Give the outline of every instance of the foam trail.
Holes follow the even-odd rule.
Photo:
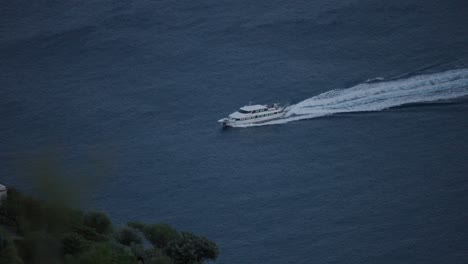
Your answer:
[[[413,76],[405,79],[401,79],[382,82],[368,83],[363,83],[350,88],[338,90],[332,90],[310,98],[289,107],[288,108],[284,118],[260,124],[246,126],[255,126],[279,124],[283,124],[288,122],[325,116],[340,113],[360,112],[369,111],[377,111],[412,103],[416,103],[431,102],[458,98],[468,95],[468,69],[465,68],[436,73]]]

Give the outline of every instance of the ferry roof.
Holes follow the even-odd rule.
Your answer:
[[[264,105],[250,105],[242,107],[239,109],[246,111],[251,111],[263,109],[268,108]]]

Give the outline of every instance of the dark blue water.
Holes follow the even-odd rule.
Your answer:
[[[93,192],[86,192],[92,208],[107,211],[118,224],[132,219],[150,222],[166,221],[183,230],[190,230],[216,241],[221,249],[220,263],[466,263],[468,256],[468,179],[468,102],[463,95],[447,100],[398,106],[401,94],[389,93],[383,98],[396,101],[395,108],[382,111],[362,112],[360,107],[346,105],[351,112],[275,125],[221,130],[215,121],[250,101],[257,103],[286,102],[293,104],[331,90],[352,87],[358,91],[381,91],[369,97],[358,97],[373,106],[393,87],[420,87],[414,98],[427,98],[429,92],[437,99],[456,92],[462,94],[468,91],[468,82],[464,83],[468,65],[468,4],[461,0],[439,1],[292,1],[92,1],[82,2],[5,0],[0,10],[0,183],[30,189],[34,187],[18,175],[29,159],[43,155],[53,149],[69,167],[92,167],[96,156],[107,160],[110,168]],[[442,90],[440,74],[459,68],[462,74],[449,77],[447,90]],[[389,81],[366,85],[365,79],[381,77]],[[421,78],[416,86],[411,78]],[[325,104],[328,110],[336,104]]]

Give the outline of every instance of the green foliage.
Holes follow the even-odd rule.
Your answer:
[[[23,263],[21,259],[22,258],[19,258],[15,244],[4,236],[0,235],[0,264],[21,264]]]
[[[75,225],[79,225],[82,221],[82,212],[63,206],[51,206],[39,200],[24,196],[15,189],[11,188],[6,199],[2,204],[2,212],[7,220],[13,222],[19,234],[24,234],[35,231],[42,230],[46,230],[51,233],[58,234],[65,232]]]
[[[126,226],[115,232],[110,219],[104,214],[96,212],[86,213],[65,206],[59,203],[52,204],[23,195],[14,189],[10,187],[9,194],[0,206],[0,228],[4,228],[16,238],[14,242],[0,232],[0,264],[44,264],[98,264],[135,264],[139,263],[164,264],[182,264],[201,263],[209,259],[215,260],[219,254],[216,244],[203,237],[198,237],[190,233],[180,233],[174,228],[165,223],[149,225],[139,222],[129,222]],[[150,247],[142,241],[143,236],[154,246]]]
[[[132,253],[137,259],[138,260],[143,260],[143,261],[144,263],[146,258],[146,251],[143,245],[141,244],[131,244],[129,248]]]
[[[43,204],[39,201],[36,200],[29,197],[25,197],[14,188],[9,189],[7,198],[2,202],[3,211],[4,211],[7,218],[15,222],[17,230],[20,234],[23,234],[30,231],[39,230],[46,226],[46,222],[44,208]]]
[[[51,264],[60,263],[61,251],[61,244],[59,240],[50,234],[44,231],[35,231],[25,235],[23,239],[17,241],[17,243],[20,255],[24,262],[30,264],[50,263]]]
[[[158,224],[150,225],[146,226],[143,231],[146,239],[152,243],[155,247],[161,248],[161,249],[166,247],[169,242],[179,237],[179,235],[178,231],[169,225],[164,223],[160,223],[162,224]]]
[[[97,232],[101,234],[108,234],[112,232],[112,225],[110,219],[105,214],[98,212],[91,212],[84,215],[84,224],[89,227],[93,228]]]
[[[117,232],[116,237],[117,241],[123,245],[129,246],[132,244],[142,244],[142,240],[140,236],[136,231],[135,229],[127,227],[125,227],[123,228]]]
[[[162,255],[162,256],[155,257],[149,260],[148,264],[172,264],[174,263],[172,259],[170,257]]]
[[[160,264],[167,263],[173,263],[172,259],[164,254],[161,249],[155,248],[144,248],[140,245],[133,245],[132,247],[132,251],[135,256],[144,263],[162,263]]]
[[[106,241],[108,239],[107,237],[103,235],[98,233],[95,229],[92,228],[87,226],[81,225],[82,226],[78,226],[74,227],[72,231],[78,234],[87,240],[98,242]]]
[[[102,244],[98,245],[87,252],[80,257],[78,263],[83,264],[137,264],[137,259],[131,253],[118,248],[113,247],[108,244]]]
[[[128,222],[127,225],[128,226],[135,229],[141,231],[139,232],[143,232],[145,227],[146,227],[146,224],[140,222],[132,221],[130,222]]]
[[[179,238],[170,242],[164,252],[173,259],[176,264],[190,264],[203,263],[203,261],[209,259],[214,260],[219,256],[219,251],[217,245],[213,242],[209,240],[204,237],[199,237],[191,233],[187,232],[182,232]]]
[[[62,243],[62,249],[64,254],[77,255],[82,253],[87,250],[90,246],[89,242],[87,241],[81,236],[75,233],[69,233],[65,235],[64,236],[61,241]]]
[[[48,232],[56,235],[60,235],[64,233],[68,232],[77,226],[81,226],[83,221],[83,213],[77,210],[76,210],[62,206],[48,206],[44,208],[44,218],[47,225],[46,228]]]

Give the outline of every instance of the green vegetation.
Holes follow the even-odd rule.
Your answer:
[[[153,244],[153,246],[160,248],[165,248],[169,242],[179,237],[179,234],[176,229],[172,228],[170,225],[166,224],[162,224],[148,225],[143,228],[143,232],[145,236],[145,238]]]
[[[64,206],[55,205],[23,195],[14,189],[9,189],[7,198],[0,203],[0,264],[37,264],[41,263],[90,264],[135,264],[140,263],[149,264],[200,264],[210,260],[215,260],[219,254],[217,245],[205,238],[186,232],[180,232],[166,223],[146,224],[139,222],[129,222],[127,226],[115,228],[105,214],[97,212],[84,212]]]
[[[219,253],[216,244],[203,237],[199,237],[191,233],[187,232],[182,232],[180,236],[170,241],[167,247],[165,247],[165,253],[169,256],[173,258],[175,263],[203,263],[204,260],[211,259],[216,259]]]

